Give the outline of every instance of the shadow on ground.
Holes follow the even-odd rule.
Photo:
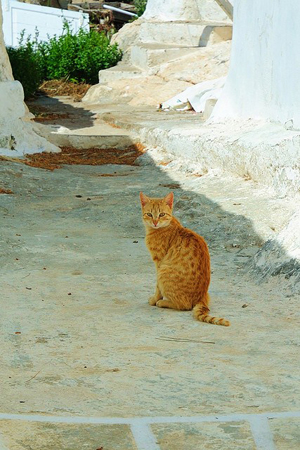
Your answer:
[[[78,124],[80,124],[80,128],[88,128],[93,126],[97,116],[89,110],[84,108],[82,103],[78,101],[78,107],[74,107],[74,102],[70,97],[70,103],[68,103],[65,96],[63,102],[59,101],[59,97],[51,97],[42,95],[32,100],[28,100],[26,103],[29,109],[35,116],[35,121],[41,123],[49,125],[58,125],[72,130],[78,128]]]
[[[1,299],[2,365],[0,412],[10,414],[46,414],[69,417],[82,416],[103,417],[186,416],[279,411],[295,411],[299,403],[299,382],[294,364],[299,352],[297,298],[286,292],[276,280],[258,284],[247,274],[246,266],[263,243],[252,223],[241,211],[260,210],[264,218],[268,200],[255,195],[255,188],[246,182],[206,176],[200,177],[186,176],[158,166],[66,166],[53,172],[2,161],[0,166],[2,186],[13,191],[14,195],[0,195],[2,291]],[[196,322],[189,312],[180,312],[150,307],[146,301],[153,292],[155,280],[154,267],[145,248],[138,193],[142,190],[149,196],[163,196],[172,189],[176,195],[175,214],[183,224],[195,230],[208,241],[212,259],[211,310],[214,315],[221,315],[231,321],[231,327],[226,328]],[[65,434],[47,435],[46,425],[41,424],[29,435],[18,431],[14,420],[1,420],[0,427],[6,444],[20,448],[68,449],[71,436],[74,449],[82,436],[80,429],[65,425]],[[91,445],[100,444],[107,450],[136,449],[126,430],[115,427],[109,435],[98,426],[86,439]],[[245,426],[214,441],[216,429],[208,428],[205,435],[211,437],[212,449],[254,448],[249,427]],[[183,433],[186,450],[196,448],[190,439],[199,431],[186,432],[178,426],[173,430],[156,430],[161,449],[177,449],[178,433]]]

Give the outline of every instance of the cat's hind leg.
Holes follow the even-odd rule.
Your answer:
[[[189,297],[185,291],[185,286],[180,286],[180,283],[178,283],[178,274],[174,270],[170,270],[170,267],[161,268],[158,273],[158,286],[162,294],[162,299],[158,300],[156,304],[157,307],[173,309],[178,310],[192,310],[192,303]]]

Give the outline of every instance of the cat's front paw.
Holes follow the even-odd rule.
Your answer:
[[[165,300],[161,299],[156,302],[156,306],[161,308],[165,307]]]
[[[156,296],[151,296],[148,300],[149,305],[154,306],[156,306],[156,304],[158,300]]]

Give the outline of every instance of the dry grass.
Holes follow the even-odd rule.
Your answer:
[[[80,101],[81,99],[86,93],[91,86],[92,85],[82,83],[78,84],[63,80],[52,80],[46,81],[39,87],[39,92],[44,95],[51,97],[58,96],[68,96],[72,97],[76,101]]]
[[[131,146],[123,150],[113,148],[107,149],[90,148],[88,149],[78,149],[70,147],[62,147],[62,148],[60,153],[39,153],[30,155],[26,155],[26,160],[22,161],[28,166],[50,170],[60,169],[64,165],[100,165],[111,164],[134,165],[136,159],[143,154],[144,150],[143,145],[138,143]]]
[[[57,120],[66,119],[70,118],[70,114],[66,113],[61,113],[41,112],[36,112],[34,113],[38,115],[33,119],[36,122],[42,123],[44,122]]]

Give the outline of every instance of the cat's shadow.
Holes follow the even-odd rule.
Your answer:
[[[258,284],[268,280],[265,267],[259,267],[256,263],[257,255],[261,253],[269,242],[264,240],[256,231],[251,220],[238,212],[243,205],[243,200],[240,200],[241,192],[237,189],[230,192],[224,191],[216,195],[211,195],[214,199],[222,196],[230,198],[231,205],[235,205],[236,213],[227,210],[214,200],[208,197],[208,189],[205,190],[206,194],[197,193],[197,187],[192,190],[187,186],[169,177],[167,171],[163,170],[156,164],[155,176],[150,177],[144,177],[141,190],[151,197],[164,197],[171,189],[175,195],[173,215],[185,226],[193,230],[204,237],[209,247],[211,257],[213,276],[219,271],[223,271],[226,266],[230,267],[233,274],[243,273],[251,277],[252,281]],[[274,275],[280,274],[284,282],[284,289],[293,291],[295,282],[288,282],[288,278],[293,277],[299,284],[300,278],[300,265],[293,263],[293,272],[290,265],[276,269]],[[136,225],[136,214],[140,214],[140,206],[137,192],[137,202],[130,218],[131,223]],[[153,165],[136,168],[141,173],[154,170]],[[285,251],[274,239],[277,254],[285,255]],[[141,218],[138,226],[139,236],[144,235],[144,229]],[[205,177],[199,177],[199,191],[202,191],[202,181],[205,185]],[[242,177],[239,184],[248,183]],[[219,187],[214,182],[214,191]],[[220,279],[226,275],[219,274]],[[275,285],[278,280],[273,279]],[[221,183],[219,189],[223,189]],[[285,259],[289,259],[287,254]],[[269,271],[268,275],[273,275]]]

